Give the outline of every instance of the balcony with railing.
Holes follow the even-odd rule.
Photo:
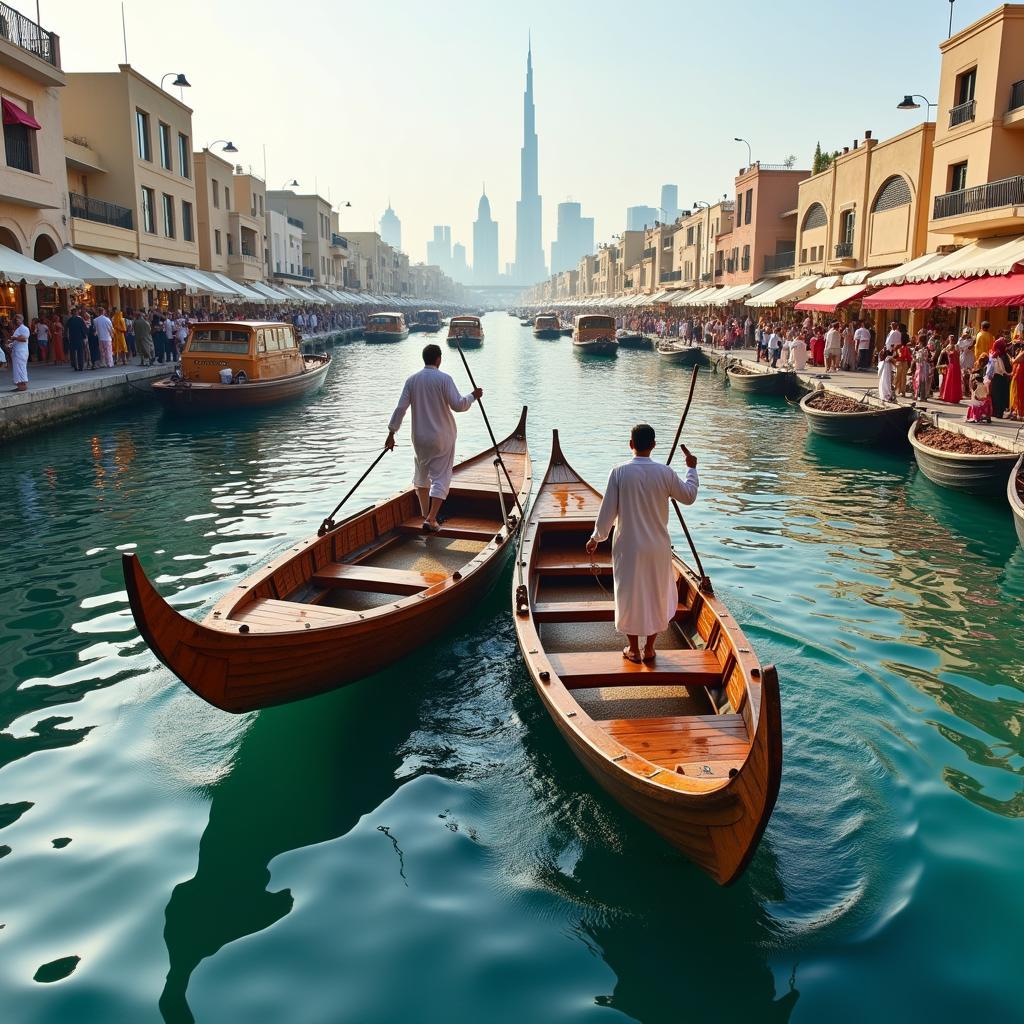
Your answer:
[[[6,40],[23,50],[29,52],[57,70],[61,68],[60,60],[59,37],[55,34],[44,29],[35,22],[6,4],[0,2],[0,39]]]
[[[71,192],[69,196],[71,217],[129,230],[133,230],[133,209]]]
[[[853,240],[836,243],[834,251],[836,259],[851,259],[853,256]]]
[[[978,231],[982,234],[992,233],[1007,227],[1024,229],[1024,175],[1019,175],[984,184],[935,196],[930,229],[944,233],[958,234],[966,230]]]
[[[975,120],[976,101],[972,99],[963,103],[957,105],[951,108],[949,114],[949,127],[952,128]]]
[[[287,216],[287,223],[292,226],[304,231],[304,222],[297,218],[291,216]]]
[[[659,276],[660,283],[673,282],[680,281],[682,278],[682,270],[672,270],[670,271],[662,271]]]
[[[331,232],[331,246],[348,249],[348,242],[347,238],[336,232]]]
[[[643,251],[642,255],[642,259],[653,259],[656,254],[656,247],[649,247]]]
[[[713,274],[710,272],[703,272],[700,276],[701,282],[705,284],[711,282],[713,278]]]
[[[795,251],[788,251],[779,253],[766,255],[764,258],[764,273],[767,274],[777,273],[793,269],[795,265]]]
[[[1024,130],[1024,79],[1011,84],[1010,97],[1008,107],[1003,120],[1004,127]]]

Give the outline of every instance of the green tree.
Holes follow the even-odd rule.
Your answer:
[[[816,174],[831,166],[835,158],[839,155],[839,151],[822,151],[819,140],[816,147],[812,162],[812,174]]]

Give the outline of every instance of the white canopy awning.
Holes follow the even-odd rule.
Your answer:
[[[7,247],[0,246],[0,280],[16,283],[24,281],[27,285],[40,285],[64,289],[81,288],[85,283],[84,279],[73,273],[65,272],[47,262],[43,263],[31,259]]]
[[[746,295],[751,285],[745,284],[726,287],[718,291],[718,293],[712,297],[713,304],[720,307],[724,307]]]
[[[863,270],[853,271],[842,275],[841,284],[845,286],[865,284],[871,274],[871,269]]]
[[[895,268],[876,274],[870,278],[871,285],[876,287],[902,284],[912,279],[916,281],[924,279],[916,276],[912,278],[908,275],[915,275],[932,265],[946,259],[946,254],[928,253]]]
[[[1024,236],[981,238],[933,262],[927,263],[905,275],[905,280],[912,283],[918,281],[936,281],[951,278],[1009,274],[1018,264],[1024,262]]]
[[[107,263],[119,268],[124,272],[133,275],[138,283],[136,287],[170,291],[181,290],[181,284],[163,273],[159,265],[122,255],[109,255],[103,254],[101,258]],[[88,254],[94,256],[97,254]]]
[[[267,297],[243,283],[237,282],[223,274],[211,271],[206,273],[226,287],[234,290],[238,298],[244,301],[257,304],[266,304],[268,301]]]
[[[771,288],[752,298],[747,302],[748,306],[758,308],[766,308],[775,306],[781,303],[793,302],[804,297],[814,291],[818,277],[814,275],[780,282]]]
[[[150,287],[130,267],[121,265],[115,262],[116,258],[71,247],[67,247],[42,262],[48,267],[94,286],[139,288]]]
[[[688,294],[686,298],[677,304],[686,306],[697,305],[703,305],[712,303],[714,297],[720,290],[715,286],[697,289]]]

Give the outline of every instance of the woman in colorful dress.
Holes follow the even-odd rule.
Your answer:
[[[126,339],[127,327],[124,317],[120,308],[115,308],[112,320],[113,328],[113,354],[115,365],[127,365],[128,357],[128,349]]]
[[[946,371],[943,378],[940,394],[940,400],[952,404],[959,404],[963,397],[962,382],[962,375],[960,367],[960,353],[956,346],[956,337],[950,334],[942,353],[946,358]]]
[[[992,346],[988,366],[985,374],[989,385],[992,405],[992,415],[1001,419],[1010,404],[1010,381],[1012,369],[1009,357],[1006,351],[1007,347],[1005,339],[1001,337],[996,339]]]
[[[1016,353],[1011,358],[1012,370],[1010,388],[1009,410],[1008,414],[1010,419],[1024,420],[1024,344],[1020,344]]]
[[[63,344],[63,324],[60,314],[55,312],[52,316],[49,322],[50,333],[53,362],[58,365],[64,364],[66,361]]]

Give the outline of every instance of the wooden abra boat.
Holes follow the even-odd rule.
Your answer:
[[[987,454],[968,454],[938,449],[925,444],[919,437],[922,427],[931,424],[927,417],[921,416],[910,425],[908,436],[918,466],[927,478],[938,485],[976,494],[993,494],[1002,491],[1012,474],[1013,467],[1018,461],[1018,454],[1010,451]]]
[[[727,370],[727,377],[730,384],[736,390],[751,394],[772,395],[783,395],[787,389],[787,384],[793,375],[786,372],[768,368],[756,370],[745,367],[730,365]]]
[[[456,338],[461,348],[480,348],[485,337],[480,318],[476,316],[464,315],[452,317],[449,322],[449,328],[447,339],[449,345],[456,345]]]
[[[637,665],[622,657],[623,638],[614,632],[610,549],[606,542],[593,557],[584,552],[602,497],[571,468],[561,451],[556,430],[549,465],[521,537],[513,593],[518,641],[536,690],[560,732],[584,767],[614,798],[688,856],[722,885],[736,880],[751,860],[774,806],[780,784],[782,749],[779,689],[776,668],[762,665],[722,601],[699,590],[697,577],[675,557],[679,599],[676,619],[660,638],[656,661]]]
[[[414,321],[409,326],[409,330],[413,332],[424,332],[433,333],[439,331],[443,325],[443,318],[440,310],[421,310],[416,313]]]
[[[889,436],[903,435],[910,421],[917,414],[911,405],[891,405],[886,407],[870,404],[865,401],[853,403],[859,407],[845,411],[832,411],[815,407],[815,403],[825,392],[820,388],[806,394],[800,401],[800,407],[806,417],[809,430],[813,433],[835,440],[853,443],[870,443]]]
[[[1024,454],[1018,460],[1008,482],[1007,492],[1016,530],[1021,546],[1024,547]]]
[[[152,392],[165,406],[178,412],[197,413],[260,407],[299,397],[319,388],[325,379],[331,360],[330,354],[303,354],[295,328],[291,324],[258,321],[196,323],[191,329],[182,355],[180,370],[152,384]]]
[[[456,466],[440,532],[424,535],[417,497],[412,487],[302,541],[230,590],[200,624],[178,613],[156,592],[133,553],[122,556],[130,607],[141,634],[156,656],[198,695],[223,711],[243,712],[305,698],[350,683],[384,668],[467,616],[498,577],[521,527],[512,493],[494,465],[492,448]],[[499,446],[521,506],[525,509],[531,486],[525,407],[517,427]]]
[[[620,348],[636,349],[649,351],[655,349],[654,341],[643,334],[625,331],[621,333],[617,333],[616,339]]]
[[[614,317],[601,314],[584,314],[575,317],[573,332],[573,343],[575,350],[585,354],[612,355],[617,353],[616,327]]]
[[[395,342],[403,340],[409,336],[409,331],[402,313],[394,312],[383,312],[373,314],[367,318],[363,328],[363,338],[368,343],[378,343]]]
[[[562,329],[558,316],[553,314],[543,314],[538,316],[534,322],[533,329],[534,336],[538,338],[556,338],[561,337]]]
[[[692,345],[685,345],[679,342],[661,342],[655,347],[661,361],[684,366],[693,366],[699,364],[701,353],[700,348]]]

